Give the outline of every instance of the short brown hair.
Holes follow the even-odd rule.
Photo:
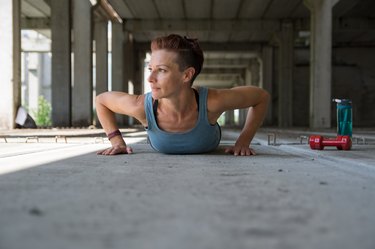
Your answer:
[[[204,59],[203,52],[199,44],[197,39],[192,39],[175,34],[171,34],[163,37],[158,37],[151,41],[151,51],[159,50],[164,49],[176,52],[178,55],[177,63],[181,71],[189,67],[193,67],[195,69],[195,73],[191,81],[191,85],[195,79],[201,71]]]

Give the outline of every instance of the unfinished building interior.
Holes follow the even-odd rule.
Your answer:
[[[375,110],[375,8],[375,0],[77,0],[5,0],[0,2],[1,57],[0,126],[0,248],[295,248],[375,248],[375,215]],[[213,153],[198,155],[165,155],[154,152],[148,143],[146,134],[136,120],[118,114],[117,121],[126,139],[135,148],[136,154],[111,157],[96,156],[95,151],[110,145],[96,115],[94,97],[104,91],[120,91],[143,95],[149,91],[146,70],[150,55],[150,41],[155,37],[173,33],[198,39],[204,51],[203,70],[193,84],[213,88],[229,88],[237,86],[256,86],[265,89],[271,97],[266,117],[252,144],[258,155],[253,157],[234,157],[223,152],[223,147],[234,143],[246,119],[246,109],[225,112],[220,119],[223,135],[219,149]],[[307,143],[310,135],[336,136],[337,123],[336,106],[332,99],[350,99],[352,104],[353,146],[349,151],[328,147],[321,150],[312,150]],[[40,98],[49,108],[49,122],[38,124],[38,129],[18,129],[17,116],[20,107],[25,108],[35,121],[42,108]]]

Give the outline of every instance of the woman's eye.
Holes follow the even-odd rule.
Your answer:
[[[166,71],[166,70],[161,68],[160,67],[159,72],[165,73]]]

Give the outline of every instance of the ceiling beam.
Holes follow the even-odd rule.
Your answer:
[[[93,7],[94,12],[97,16],[111,21],[117,23],[122,23],[123,21],[119,14],[117,12],[113,7],[108,1],[109,0],[97,0],[94,6]]]
[[[124,25],[126,30],[134,33],[141,32],[149,32],[162,31],[169,32],[180,31],[184,32],[189,31],[241,31],[245,30],[249,32],[255,31],[268,32],[278,31],[280,28],[280,21],[274,20],[212,20],[208,20],[204,19],[200,20],[187,20],[174,19],[170,20],[126,20]],[[355,30],[357,31],[362,30],[362,31],[373,30],[375,29],[375,19],[365,18],[337,18],[333,20],[333,30],[341,32]],[[50,29],[50,18],[44,17],[40,18],[21,18],[21,29]],[[309,30],[310,23],[308,19],[296,19],[292,21],[296,30]]]
[[[245,71],[243,68],[209,68],[203,67],[201,73],[202,74],[238,74],[243,75]]]
[[[228,80],[226,81],[232,80],[236,80],[241,77],[242,77],[242,74],[236,73],[231,74],[227,73],[223,74],[210,74],[203,73],[199,74],[199,79],[202,80]]]
[[[204,79],[200,80],[198,76],[193,85],[202,86],[213,88],[230,88],[237,85],[241,85],[235,81],[227,80],[218,80],[214,79],[210,80],[206,80]]]
[[[185,30],[194,31],[237,31],[241,30],[252,31],[261,31],[274,32],[280,30],[280,22],[276,20],[218,20],[202,19],[194,20],[168,19],[156,20],[152,19],[148,20],[125,20],[125,29],[131,32],[140,32],[163,31],[187,31]]]
[[[42,0],[23,0],[21,6],[21,10],[23,15],[25,16],[32,17],[41,16],[45,17],[50,16],[51,12],[49,4],[46,1]]]
[[[254,43],[244,42],[230,42],[224,43],[216,42],[218,43],[208,42],[201,42],[199,43],[203,51],[207,52],[210,51],[216,51],[227,52],[231,51],[231,52],[235,51],[236,52],[240,51],[244,52],[248,51],[253,52],[257,54],[261,52],[262,44],[258,42],[257,43],[253,42]],[[150,51],[150,42],[135,42],[135,48],[140,51]]]
[[[21,29],[29,29],[33,30],[38,29],[50,29],[51,25],[51,20],[52,19],[43,17],[44,18],[21,18]]]
[[[108,1],[111,5],[121,17],[122,18],[132,18],[135,16],[134,11],[129,8],[127,1],[119,0],[108,0]]]
[[[204,61],[204,67],[207,68],[230,68],[235,69],[242,68],[246,68],[251,64],[252,60],[253,59],[235,58],[231,59],[221,58],[206,58]]]

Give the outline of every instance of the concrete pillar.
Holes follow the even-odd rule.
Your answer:
[[[119,23],[112,23],[112,90],[114,91],[118,91],[127,92],[127,81],[125,84],[124,73],[124,45],[125,35],[123,29],[123,25]]]
[[[1,50],[0,59],[0,67],[1,71],[0,76],[0,84],[1,88],[0,95],[0,129],[11,129],[15,127],[15,118],[18,108],[21,104],[21,60],[20,13],[20,0],[11,0],[7,1],[0,1],[0,27],[1,33],[0,52]]]
[[[252,85],[252,74],[250,68],[251,67],[247,67],[245,70],[245,85],[250,86]]]
[[[304,0],[305,5],[311,10],[311,36],[310,40],[311,45],[310,58],[310,128],[314,129],[319,128],[327,128],[331,127],[331,76],[332,72],[331,68],[332,44],[332,8],[339,0]]]
[[[95,94],[98,95],[101,93],[108,91],[108,20],[98,20],[94,22],[94,28],[95,50],[95,63],[96,67],[95,74]],[[100,124],[97,116],[95,114],[95,123],[99,128]]]
[[[104,92],[108,91],[108,21],[101,20],[94,23],[94,32],[96,59],[96,93],[97,95]]]
[[[232,126],[236,125],[235,124],[234,114],[234,110],[228,110],[230,111],[226,111],[225,114],[225,125]]]
[[[130,90],[129,85],[130,83],[134,84],[134,72],[135,68],[134,63],[135,59],[134,58],[135,54],[133,40],[132,36],[129,32],[125,32],[124,35],[124,63],[124,76],[125,88],[127,92],[131,93],[133,92],[129,92]]]
[[[249,69],[251,73],[251,85],[255,86],[259,86],[260,82],[260,64],[258,58],[254,58],[250,60],[250,62]]]
[[[249,109],[247,108],[243,109],[239,109],[238,125],[241,127],[245,124],[247,115]],[[250,69],[250,64],[245,70],[245,85],[249,86],[253,84],[252,83],[253,76]]]
[[[288,127],[292,126],[293,116],[292,117],[293,91],[293,68],[294,64],[293,62],[294,50],[293,52],[294,44],[294,39],[293,26],[292,22],[286,21],[282,23],[282,29],[278,36],[279,49],[278,64],[278,126],[281,127]]]
[[[27,71],[29,67],[29,61],[28,56],[29,58],[29,52],[24,52],[21,56],[22,63],[21,64],[22,68],[21,73],[21,103],[27,104],[29,102],[28,93],[29,95],[28,83],[27,85],[28,79],[28,75]],[[0,94],[1,96],[1,92]]]
[[[134,66],[135,66],[133,70],[134,70],[134,84],[133,82],[134,88],[134,94],[142,94],[143,92],[144,72],[144,62],[146,55],[146,51],[137,51],[135,57]]]
[[[40,63],[39,59],[40,55],[35,53],[29,53],[29,67],[27,71],[26,72],[28,75],[28,106],[29,112],[36,112],[38,108],[38,98],[40,95],[40,67]]]
[[[40,70],[39,83],[41,88],[40,90],[40,94],[44,96],[47,101],[51,103],[51,58],[50,54],[46,53],[42,53],[38,56],[40,56],[40,60],[39,64]]]
[[[74,74],[72,94],[72,125],[76,127],[81,126],[87,126],[92,125],[93,107],[93,95],[92,72],[92,37],[91,6],[91,1],[73,0],[73,25],[74,41],[73,45],[74,57]]]
[[[52,98],[52,120],[53,126],[66,127],[71,126],[72,107],[71,100],[71,93],[72,95],[71,86],[71,28],[70,17],[71,15],[70,0],[50,0],[51,8],[51,27],[52,43],[51,47],[52,53],[52,86],[51,90]]]
[[[128,92],[128,79],[125,79],[125,60],[124,56],[125,54],[124,49],[124,45],[127,38],[127,32],[124,32],[123,28],[123,24],[119,23],[112,23],[112,91]],[[121,127],[128,125],[128,117],[122,115],[116,114],[116,118],[117,124]]]
[[[273,48],[270,46],[265,46],[262,48],[261,61],[261,74],[260,87],[266,90],[271,96],[271,100],[272,102],[273,91],[272,85],[273,83]],[[272,109],[272,103],[271,101],[269,105],[267,113],[263,124],[266,125],[271,125],[272,123],[273,110]]]

